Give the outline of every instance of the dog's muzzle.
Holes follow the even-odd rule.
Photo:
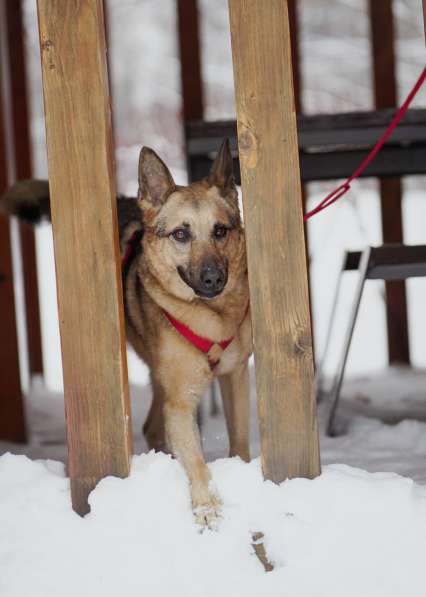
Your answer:
[[[200,268],[197,276],[192,276],[187,274],[182,267],[178,267],[178,272],[183,281],[193,289],[196,294],[202,298],[213,298],[222,293],[226,285],[228,277],[227,267],[217,262],[211,260],[204,263]]]

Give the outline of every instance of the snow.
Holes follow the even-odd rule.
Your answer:
[[[278,485],[263,481],[258,459],[246,465],[237,458],[218,460],[210,466],[214,482],[223,501],[223,515],[218,530],[201,533],[194,523],[189,504],[189,486],[181,466],[167,455],[151,453],[133,457],[131,476],[123,480],[111,477],[102,480],[90,497],[91,511],[83,520],[70,510],[69,485],[61,467],[51,462],[32,462],[24,456],[3,455],[0,459],[0,594],[9,597],[76,596],[156,595],[160,596],[179,595],[187,597],[240,596],[358,596],[368,597],[418,595],[424,579],[423,553],[426,548],[426,490],[407,479],[391,473],[372,474],[344,465],[328,466],[316,480],[294,479]],[[275,569],[267,574],[253,552],[250,536],[257,531],[263,531],[265,550]]]
[[[203,398],[202,423],[203,449],[210,463],[213,481],[223,503],[223,516],[217,531],[198,532],[191,513],[188,481],[179,463],[164,454],[144,453],[134,457],[129,479],[105,478],[90,496],[91,512],[83,520],[71,511],[69,484],[61,459],[65,461],[65,426],[62,395],[49,393],[40,378],[34,380],[28,401],[32,442],[25,446],[0,444],[0,451],[24,452],[33,458],[5,453],[0,458],[0,593],[6,597],[86,596],[139,595],[148,591],[160,597],[174,595],[185,597],[284,595],[293,597],[336,596],[394,597],[424,594],[423,556],[426,540],[426,405],[425,401],[426,371],[395,367],[382,373],[346,380],[338,416],[344,434],[336,438],[320,437],[323,474],[315,480],[295,479],[279,485],[263,481],[258,458],[247,465],[238,459],[224,458],[228,449],[223,415],[210,415],[210,397]],[[140,431],[150,400],[150,388],[132,385],[131,392],[136,454],[147,450]],[[251,548],[251,534],[262,531],[266,552],[275,569],[266,574]],[[259,454],[253,373],[251,369],[252,425],[252,457]],[[324,430],[324,407],[319,405],[320,430]]]

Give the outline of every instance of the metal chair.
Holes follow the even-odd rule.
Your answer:
[[[407,246],[403,245],[385,245],[378,247],[367,247],[363,252],[345,252],[342,267],[337,283],[330,322],[327,334],[324,351],[321,361],[317,369],[316,390],[318,401],[324,400],[327,415],[326,432],[329,436],[337,435],[335,420],[347,360],[365,283],[369,279],[394,280],[404,280],[408,278],[426,276],[426,245]],[[325,390],[323,366],[329,350],[335,322],[334,315],[337,311],[343,275],[345,271],[358,271],[359,278],[349,320],[345,331],[343,349],[330,390]]]

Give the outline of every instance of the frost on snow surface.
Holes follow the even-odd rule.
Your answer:
[[[391,597],[424,594],[424,554],[426,550],[426,488],[393,473],[370,473],[343,465],[327,466],[316,480],[296,479],[277,485],[263,481],[258,459],[246,464],[236,458],[218,460],[210,465],[214,481],[224,503],[223,514],[218,531],[198,532],[191,513],[188,483],[180,464],[164,454],[151,452],[134,458],[130,477],[125,480],[111,477],[102,480],[90,496],[91,512],[84,519],[77,516],[70,508],[69,482],[60,463],[49,461],[31,461],[27,457],[5,454],[0,459],[0,596],[5,597],[131,596],[234,597],[266,596],[311,597]],[[274,570],[266,574],[251,546],[252,532],[263,532],[265,548]]]

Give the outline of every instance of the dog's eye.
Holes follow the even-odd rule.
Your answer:
[[[189,241],[190,239],[190,232],[185,228],[179,228],[175,230],[174,230],[171,235],[175,240],[181,243],[185,243]]]
[[[228,232],[228,230],[225,226],[221,225],[215,225],[213,234],[216,239],[222,239],[226,237]]]

